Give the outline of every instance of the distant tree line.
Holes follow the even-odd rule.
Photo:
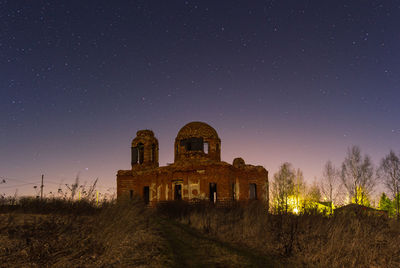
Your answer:
[[[349,148],[340,168],[335,167],[331,161],[327,161],[323,168],[323,175],[319,181],[315,180],[310,187],[305,183],[303,174],[301,170],[293,168],[291,164],[286,162],[281,165],[278,171],[274,174],[271,186],[271,206],[275,213],[297,213],[311,209],[322,211],[329,214],[333,213],[334,207],[353,203],[365,206],[371,206],[371,196],[378,183],[382,183],[387,191],[387,193],[382,193],[379,202],[379,209],[387,211],[390,216],[395,217],[400,220],[400,160],[398,155],[392,150],[381,160],[379,166],[375,169],[369,155],[362,155],[361,150],[358,146],[353,146]]]

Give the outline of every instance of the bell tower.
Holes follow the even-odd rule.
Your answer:
[[[136,136],[132,141],[131,152],[131,160],[132,170],[147,168],[153,168],[159,166],[159,146],[158,141],[155,137],[153,131],[149,130],[138,130]]]

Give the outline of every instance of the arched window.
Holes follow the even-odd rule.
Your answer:
[[[139,164],[142,164],[144,161],[144,145],[143,143],[139,143],[137,147],[138,153],[138,158]]]
[[[203,145],[203,152],[206,154],[210,153],[209,152],[209,143],[208,142],[204,142]]]
[[[137,164],[138,160],[138,151],[137,147],[132,147],[131,150],[131,165],[133,165]]]
[[[256,200],[257,198],[257,185],[253,183],[251,184],[249,184],[249,199],[252,200]]]
[[[151,153],[151,162],[154,162],[152,163],[156,162],[156,145],[154,144],[152,144]]]

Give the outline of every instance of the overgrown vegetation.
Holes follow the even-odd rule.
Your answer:
[[[348,150],[340,169],[335,167],[331,161],[327,161],[323,169],[323,174],[318,183],[316,179],[312,185],[307,185],[300,169],[294,169],[290,163],[286,162],[281,165],[270,181],[270,202],[271,212],[276,214],[285,213],[306,213],[311,209],[317,210],[323,214],[333,214],[334,209],[341,206],[351,204],[355,204],[385,211],[388,216],[392,218],[396,217],[400,222],[400,158],[391,150],[388,155],[381,159],[379,167],[375,168],[369,156],[361,154],[361,149],[357,146],[351,146]],[[379,197],[373,194],[379,184],[385,187],[389,194],[383,193]]]
[[[46,198],[42,200],[38,198],[30,197],[22,197],[15,201],[4,202],[0,206],[0,213],[15,213],[19,212],[22,213],[45,214],[63,214],[88,215],[92,215],[98,213],[113,203],[103,202],[98,205],[91,201],[85,199],[74,201],[69,199],[51,198]]]
[[[178,255],[171,254],[171,241],[166,241],[165,236],[166,230],[160,229],[160,218],[169,219],[196,229],[211,241],[221,241],[238,249],[249,249],[257,256],[271,256],[287,267],[400,267],[400,249],[397,244],[400,239],[400,223],[388,217],[361,213],[335,215],[329,217],[323,216],[316,210],[297,215],[288,213],[272,215],[265,210],[265,204],[261,202],[234,203],[220,207],[208,202],[188,203],[182,201],[161,203],[156,210],[146,207],[141,200],[113,203],[103,203],[100,207],[89,202],[81,201],[26,199],[15,207],[3,206],[0,215],[0,261],[14,267],[167,267],[173,267]],[[214,255],[212,260],[227,265],[226,256]],[[233,252],[228,253],[236,257],[235,265],[226,267],[239,267],[241,255]],[[222,253],[227,255],[230,247],[214,247]],[[179,240],[183,247],[185,242]],[[202,248],[208,248],[205,243]],[[201,238],[205,242],[209,240]]]
[[[26,199],[20,201],[17,207],[2,207],[3,212],[0,216],[0,263],[6,264],[12,267],[139,267],[165,267],[170,261],[165,253],[165,241],[159,236],[152,211],[147,209],[141,201],[137,200],[128,202],[110,203],[104,203],[98,208],[91,203],[85,201],[75,202],[58,199],[48,200]]]
[[[382,160],[376,173],[368,155],[362,156],[359,148],[354,146],[349,149],[340,170],[329,161],[325,165],[322,180],[307,186],[301,169],[294,169],[290,163],[284,163],[271,181],[270,211],[266,211],[266,204],[257,201],[244,203],[236,202],[224,205],[207,202],[187,203],[182,201],[159,203],[156,210],[146,207],[140,199],[115,202],[112,195],[98,203],[97,180],[88,186],[79,184],[79,177],[72,183],[43,199],[38,198],[0,195],[0,263],[6,263],[13,267],[41,267],[45,266],[60,267],[173,267],[180,263],[181,267],[206,263],[210,265],[217,264],[223,267],[234,267],[251,266],[255,263],[272,264],[269,257],[273,256],[286,267],[400,267],[400,171],[400,158],[392,151]],[[373,206],[372,191],[380,180],[389,192],[380,196],[378,211],[367,207]],[[340,213],[334,213],[335,206],[353,203],[350,207],[342,207]],[[206,260],[202,259],[210,247],[216,252]],[[189,226],[183,233],[182,224]],[[192,251],[199,256],[192,259]],[[249,254],[246,249],[250,249],[256,254]],[[1,179],[0,184],[6,183],[6,179]],[[191,227],[198,230],[193,233]]]
[[[311,213],[298,215],[290,214],[279,214],[275,215],[267,214],[262,203],[253,202],[245,205],[237,205],[230,207],[219,208],[205,204],[199,204],[193,205],[181,203],[171,203],[160,205],[159,210],[166,214],[207,234],[227,242],[251,248],[255,251],[265,254],[272,254],[281,259],[289,262],[286,266],[302,267],[400,267],[400,249],[398,245],[400,238],[400,224],[394,220],[383,216],[373,216],[361,213],[352,216],[342,215],[326,217],[316,213]]]

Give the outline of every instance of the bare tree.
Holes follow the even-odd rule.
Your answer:
[[[278,172],[274,174],[274,179],[272,183],[272,187],[275,205],[279,213],[284,211],[286,214],[288,211],[288,205],[289,207],[288,200],[289,196],[293,194],[294,188],[294,181],[295,173],[290,163],[286,163],[282,164]]]
[[[358,204],[362,204],[368,200],[368,196],[372,191],[375,185],[375,181],[372,163],[369,156],[365,155],[363,158],[361,155],[361,151],[358,146],[354,146],[348,149],[347,156],[342,164],[341,177],[342,182],[347,191],[349,195],[350,200],[354,200],[354,203]]]
[[[333,165],[331,161],[327,161],[324,167],[322,180],[321,181],[320,186],[321,192],[326,201],[330,202],[331,214],[333,211],[333,205],[336,201],[340,193],[340,188],[339,172],[335,166]]]
[[[319,186],[316,181],[315,179],[313,183],[308,189],[307,193],[308,201],[319,202],[321,198],[321,191]]]
[[[306,191],[306,184],[304,180],[303,172],[298,168],[296,171],[295,176],[293,193],[294,193],[296,200],[296,207],[297,209],[300,207],[300,203],[301,199],[305,200],[304,199]]]
[[[378,178],[382,180],[384,184],[391,193],[393,197],[393,200],[395,204],[397,219],[400,220],[400,211],[399,213],[400,207],[400,160],[398,156],[391,150],[389,154],[382,159],[380,165],[379,169],[377,170],[377,174]]]

